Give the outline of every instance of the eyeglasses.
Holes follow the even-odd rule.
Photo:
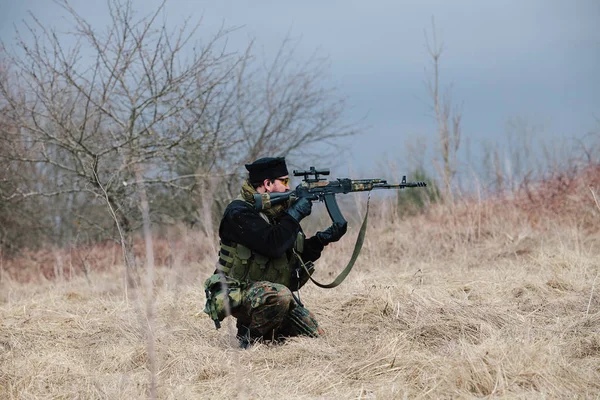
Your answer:
[[[284,178],[277,178],[275,179],[281,181],[284,186],[288,185],[290,181],[290,178],[288,177]]]

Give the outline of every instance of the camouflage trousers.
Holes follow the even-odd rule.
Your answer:
[[[290,290],[284,285],[263,281],[253,283],[244,290],[240,306],[233,310],[232,315],[237,319],[238,337],[244,336],[251,340],[263,339],[268,340],[278,340],[284,337],[303,335],[317,337],[324,333],[311,312],[296,302]]]

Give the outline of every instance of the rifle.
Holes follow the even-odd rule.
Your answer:
[[[303,182],[292,191],[281,193],[266,193],[254,195],[256,209],[260,211],[289,200],[300,198],[306,198],[312,201],[321,201],[325,202],[328,213],[334,223],[348,224],[340,210],[336,200],[336,194],[345,194],[353,192],[362,192],[377,189],[402,189],[410,187],[427,187],[426,183],[421,181],[417,182],[407,182],[404,175],[400,184],[389,184],[383,179],[362,179],[354,180],[347,178],[339,178],[334,181],[328,181],[319,175],[330,175],[330,169],[316,169],[312,165],[309,170],[293,170],[294,176],[304,176]],[[330,284],[322,284],[313,279],[306,264],[296,252],[298,259],[311,281],[321,288],[332,288],[337,286],[344,280],[351,270],[359,254],[363,244],[366,231],[368,212],[368,202],[367,208],[350,261],[341,273]]]
[[[292,191],[281,193],[266,193],[254,195],[255,202],[255,206],[258,211],[264,210],[288,200],[293,200],[299,198],[306,198],[312,201],[323,201],[333,222],[337,222],[343,224],[347,223],[340,210],[336,200],[336,194],[345,194],[353,192],[359,192],[370,191],[376,189],[401,189],[413,187],[427,187],[426,183],[421,181],[415,182],[407,182],[404,175],[400,184],[388,184],[386,180],[382,179],[362,179],[354,180],[347,178],[339,178],[334,181],[329,181],[319,177],[322,175],[330,175],[330,169],[316,169],[312,165],[309,170],[293,170],[294,176],[304,176],[303,182]]]

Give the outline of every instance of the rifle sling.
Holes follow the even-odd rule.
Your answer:
[[[328,289],[336,287],[341,284],[348,275],[352,269],[356,261],[361,250],[363,245],[366,232],[368,216],[370,196],[369,192],[369,197],[367,201],[367,206],[364,219],[361,226],[354,248],[351,258],[347,265],[344,269],[334,280],[334,281],[328,284],[324,284],[320,283],[313,279],[303,261],[297,253],[296,255],[305,271],[312,282],[319,287]]]

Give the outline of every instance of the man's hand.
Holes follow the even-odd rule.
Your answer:
[[[332,242],[336,242],[346,233],[347,229],[347,223],[334,222],[330,227],[323,231],[317,232],[316,235],[320,242],[324,245],[326,245]]]
[[[294,202],[286,211],[288,214],[298,222],[300,222],[304,218],[310,214],[312,209],[312,202],[308,199],[304,198],[300,198]]]

